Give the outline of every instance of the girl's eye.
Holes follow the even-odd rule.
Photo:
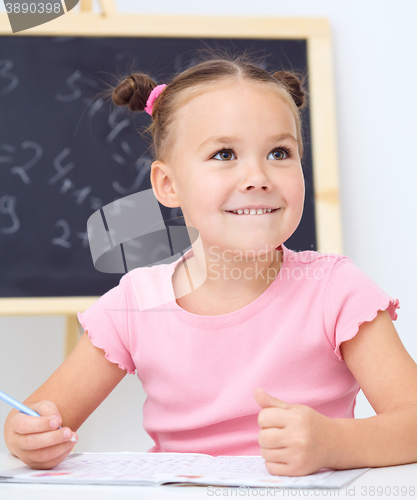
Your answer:
[[[216,153],[212,158],[215,159],[219,159],[223,161],[225,160],[227,161],[232,159],[231,156],[231,155],[235,155],[234,154],[232,149],[223,149]],[[219,154],[220,156],[220,158],[216,158]]]
[[[280,147],[282,148],[277,148],[272,151],[268,157],[269,160],[269,156],[272,155],[272,159],[276,160],[280,160],[288,158],[290,155],[291,157],[291,152],[289,149]]]
[[[268,155],[268,159],[278,160],[282,160],[290,157],[292,153],[290,149],[281,147],[275,149]],[[233,159],[234,153],[232,149],[228,148],[229,149],[224,149],[217,152],[212,158],[224,161],[228,161]],[[271,154],[273,156],[270,158]]]

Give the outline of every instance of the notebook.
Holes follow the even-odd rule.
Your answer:
[[[214,457],[210,455],[194,453],[134,453],[130,452],[114,453],[84,453],[72,453],[62,462],[50,470],[35,470],[27,466],[0,471],[0,482],[27,483],[117,485],[137,485],[156,486],[164,484],[217,486],[278,487],[311,488],[343,488],[366,472],[369,468],[341,470],[322,469],[310,475],[293,477],[289,476],[278,476],[270,474],[266,468],[264,459],[260,456],[222,456]]]

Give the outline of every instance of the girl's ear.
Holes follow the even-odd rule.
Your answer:
[[[180,207],[180,201],[176,193],[171,170],[167,164],[161,161],[157,160],[152,163],[150,178],[154,194],[158,201],[163,205],[170,208]]]

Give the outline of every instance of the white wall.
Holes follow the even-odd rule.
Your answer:
[[[317,17],[328,17],[333,31],[341,201],[343,224],[344,254],[348,256],[389,294],[399,298],[401,307],[395,326],[408,352],[417,361],[417,338],[414,320],[417,303],[417,261],[415,257],[417,217],[416,203],[417,165],[415,146],[417,135],[417,104],[415,89],[417,78],[417,3],[413,0],[381,1],[351,0],[295,0],[284,2],[280,0],[263,0],[245,3],[238,0],[212,0],[206,3],[193,0],[160,0],[156,3],[127,0],[115,0],[120,12],[167,14],[225,15]],[[64,318],[0,318],[0,388],[22,401],[41,384],[63,360]],[[127,376],[100,407],[79,430],[80,441],[75,448],[79,451],[146,451],[153,443],[141,428],[141,408],[145,397],[136,376]],[[362,418],[375,415],[362,392],[357,402],[356,417]],[[0,422],[4,422],[9,409],[0,402]],[[7,449],[0,438],[0,452]]]

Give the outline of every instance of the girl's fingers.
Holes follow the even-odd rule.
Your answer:
[[[73,449],[74,443],[62,443],[51,447],[36,451],[28,453],[28,463],[32,468],[37,469],[49,469],[59,464],[70,454],[72,449]]]
[[[31,434],[24,434],[20,436],[19,443],[20,448],[27,451],[32,450],[37,450],[54,447],[63,443],[67,445],[68,441],[73,447],[78,440],[78,436],[68,428],[63,428],[48,432],[43,432]]]
[[[58,415],[35,417],[31,416],[21,413],[14,415],[13,422],[13,430],[18,434],[29,434],[40,433],[50,431],[58,428],[62,423],[61,419]]]
[[[288,448],[273,449],[269,449],[261,448],[261,455],[265,460],[265,461],[281,463],[288,463]]]
[[[270,407],[261,409],[258,415],[258,425],[262,428],[285,428],[289,422],[291,418],[291,414],[288,409],[273,407]]]
[[[261,429],[258,434],[258,442],[261,447],[267,449],[273,449],[286,447],[290,444],[287,435],[283,429],[273,428],[268,428],[264,429]]]

